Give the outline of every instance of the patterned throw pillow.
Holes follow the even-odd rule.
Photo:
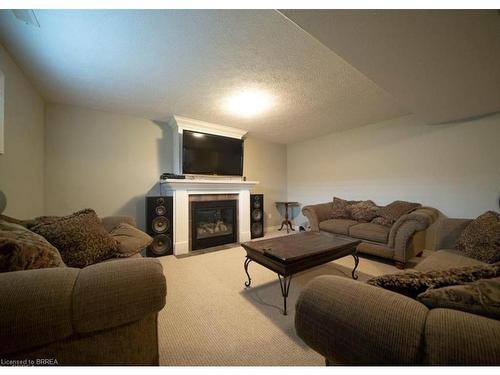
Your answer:
[[[459,237],[456,244],[456,249],[462,251],[469,257],[488,263],[492,263],[500,261],[500,214],[492,211],[487,211],[471,222],[467,226],[462,232]]]
[[[480,279],[484,279],[500,277],[500,262],[492,265],[480,265],[457,268],[453,268],[448,270],[430,271],[425,273],[416,271],[384,275],[367,280],[368,284],[384,288],[413,298],[431,288],[437,288],[454,285],[459,285],[476,281]]]
[[[114,254],[117,257],[129,257],[136,254],[140,252],[152,243],[153,239],[149,235],[138,229],[133,226],[126,223],[121,223],[113,229],[110,234],[113,238],[117,240],[118,244],[118,252]]]
[[[0,272],[4,272],[57,267],[66,267],[58,250],[49,243],[41,236],[31,231],[20,225],[4,221],[0,221]]]
[[[393,225],[400,217],[422,206],[421,204],[412,202],[402,201],[397,200],[387,205],[382,207],[378,207],[376,211],[376,218],[371,221],[372,223],[382,225],[389,227]]]
[[[30,228],[44,237],[53,245],[58,248],[64,261],[68,266],[80,268],[103,261],[112,257],[118,250],[118,244],[105,229],[94,211],[90,209],[85,209],[71,215],[46,221],[42,221]]]
[[[500,319],[500,278],[494,278],[479,280],[469,284],[445,287],[436,289],[430,289],[423,293],[418,295],[417,299],[429,308],[448,308],[485,316],[496,319]]]
[[[370,222],[377,214],[377,207],[375,203],[371,200],[367,200],[347,206],[347,210],[349,213],[349,217],[354,220],[362,222]]]
[[[333,200],[332,212],[331,217],[333,219],[348,219],[350,218],[350,214],[348,210],[348,207],[353,204],[359,203],[362,201],[357,201],[353,200],[349,201],[336,197],[334,197]]]

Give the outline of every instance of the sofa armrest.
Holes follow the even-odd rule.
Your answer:
[[[73,295],[73,326],[76,332],[82,333],[101,330],[114,327],[141,319],[145,316],[162,309],[165,304],[166,296],[166,283],[161,262],[151,258],[134,258],[132,259],[122,259],[96,264],[82,269],[75,285]]]
[[[427,318],[425,330],[426,346],[426,355],[425,362],[432,365],[500,365],[500,321],[456,310],[439,308],[430,310]]]
[[[137,226],[136,222],[134,218],[130,216],[107,216],[109,217],[105,217],[101,218],[101,222],[107,231],[109,232],[112,230],[118,225],[122,223],[126,223],[132,226],[137,227]]]
[[[410,244],[412,239],[416,232],[425,230],[434,223],[438,216],[436,210],[429,208],[421,208],[402,216],[393,224],[389,233],[388,247],[393,248],[394,250],[394,260],[400,262],[404,263],[409,259],[417,255],[410,251]],[[435,210],[437,214],[433,214]]]
[[[319,231],[319,222],[330,219],[331,215],[332,206],[333,202],[324,203],[313,205],[308,205],[302,208],[303,215],[307,217],[310,226],[312,231]]]
[[[415,364],[421,360],[422,335],[424,331],[426,317],[428,310],[424,305],[414,300],[387,290],[345,278],[334,276],[321,276],[312,280],[300,294],[296,307],[295,325],[297,333],[308,345],[333,363],[358,364]]]
[[[64,339],[74,334],[103,330],[139,320],[160,310],[165,305],[166,285],[161,265],[158,261],[150,258],[116,260],[93,265],[82,269],[70,268],[54,268],[0,273],[0,354],[5,355]]]
[[[437,223],[436,244],[436,249],[454,249],[457,241],[461,233],[465,228],[472,220],[471,219],[451,218],[444,218]]]

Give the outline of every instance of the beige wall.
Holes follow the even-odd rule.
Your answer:
[[[162,172],[171,171],[172,162],[171,151],[172,145],[170,128],[165,124],[158,124],[150,120],[64,105],[47,104],[46,116],[46,214],[62,215],[87,207],[94,208],[100,216],[120,214],[132,215],[137,219],[140,227],[144,228],[144,198],[146,194],[158,192],[157,181]],[[245,143],[244,172],[248,179],[262,181],[255,189],[255,193],[264,193],[266,213],[272,216],[266,220],[266,226],[275,225],[279,222],[279,215],[274,207],[274,200],[285,198],[286,170],[286,147],[250,138]]]
[[[265,227],[272,227],[280,224],[282,219],[280,212],[274,203],[277,201],[282,201],[286,199],[286,172],[287,168],[286,157],[286,146],[253,138],[250,136],[245,140],[244,169],[244,174],[248,180],[255,180],[261,182],[253,188],[251,192],[257,194],[264,194]]]
[[[19,218],[27,218],[43,214],[44,210],[44,101],[14,62],[4,48],[0,45],[0,69],[5,77],[4,143],[5,154],[0,154],[0,189],[7,195],[7,207],[4,213]]]
[[[382,205],[397,199],[415,201],[438,208],[443,214],[452,217],[465,217],[472,218],[487,210],[498,210],[500,192],[500,114],[475,120],[443,125],[426,125],[410,116],[337,133],[311,140],[287,145],[287,181],[288,199],[300,201],[303,205],[331,200],[333,195],[355,199],[371,199]],[[300,216],[299,221],[305,220]]]
[[[162,171],[170,168],[171,159],[169,150],[171,141],[165,131],[166,127],[149,120],[128,116],[63,105],[47,104],[46,115],[46,175],[45,184],[46,214],[64,215],[86,207],[94,208],[100,216],[123,214],[136,217],[140,227],[144,227],[145,195],[149,192],[154,194],[157,190],[157,181]]]

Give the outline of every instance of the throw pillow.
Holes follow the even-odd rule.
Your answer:
[[[20,225],[4,221],[0,221],[0,272],[4,272],[57,267],[66,267],[58,250],[49,243],[41,236],[31,231]]]
[[[362,222],[370,222],[377,214],[377,207],[375,203],[370,200],[366,200],[368,201],[363,201],[358,203],[352,204],[347,206],[347,210],[351,219]]]
[[[334,219],[348,219],[350,218],[350,214],[348,210],[349,205],[350,205],[362,202],[360,201],[353,201],[355,200],[348,201],[334,196],[333,201],[332,211],[331,218]]]
[[[41,221],[30,229],[44,237],[53,245],[58,248],[64,261],[68,266],[80,268],[103,261],[112,257],[118,250],[118,244],[105,229],[94,211],[90,209],[85,209],[71,215],[47,221]]]
[[[151,244],[153,240],[149,235],[138,229],[133,226],[126,223],[121,223],[113,229],[110,234],[118,243],[118,250],[115,254],[116,257],[128,257],[138,253]]]
[[[500,261],[500,214],[492,211],[487,211],[471,222],[467,226],[462,232],[459,237],[456,244],[456,248],[464,253],[469,257],[488,263]]]
[[[430,308],[448,308],[485,316],[496,319],[500,319],[500,278],[493,278],[491,279],[485,279],[463,285],[452,286],[435,289],[430,289],[425,292],[418,295],[417,299]]]
[[[459,285],[476,281],[480,279],[484,279],[500,277],[500,262],[492,265],[480,265],[458,268],[454,268],[447,270],[431,271],[423,273],[418,271],[406,272],[384,275],[370,279],[366,283],[396,292],[413,298],[431,288],[437,288],[454,285]]]
[[[421,204],[412,202],[402,201],[397,200],[387,205],[382,207],[378,207],[376,211],[376,218],[371,222],[373,223],[390,227],[402,216],[422,206]]]
[[[32,221],[33,220],[22,220],[18,219],[5,215],[0,215],[0,220],[9,223],[11,223],[23,226],[23,227],[27,228]]]

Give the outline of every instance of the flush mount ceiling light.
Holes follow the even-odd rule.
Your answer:
[[[225,111],[239,117],[248,118],[261,114],[270,109],[274,103],[274,97],[265,91],[258,89],[244,89],[236,91],[225,100],[223,104],[223,107]]]

